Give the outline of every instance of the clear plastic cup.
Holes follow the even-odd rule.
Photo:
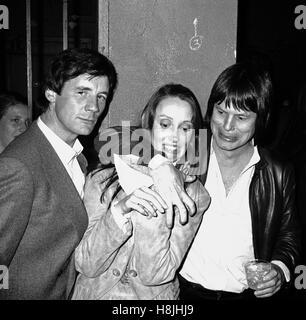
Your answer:
[[[247,262],[244,265],[246,276],[247,281],[249,288],[254,289],[252,290],[257,290],[259,283],[260,285],[263,281],[263,277],[270,272],[271,268],[271,263],[267,261],[259,259],[255,259]]]

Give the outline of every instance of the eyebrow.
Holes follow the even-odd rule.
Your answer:
[[[169,116],[163,114],[159,115],[160,119],[161,117],[165,117],[165,118],[173,120],[173,118]],[[189,123],[193,124],[192,120],[186,120],[182,121],[182,123]]]
[[[92,88],[84,86],[79,86],[75,88],[77,89],[75,90],[79,90],[92,91]],[[99,94],[106,94],[106,95],[110,92],[106,91],[103,91],[98,93]]]

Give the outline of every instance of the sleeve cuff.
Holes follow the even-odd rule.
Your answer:
[[[282,270],[285,276],[286,282],[289,282],[290,280],[290,272],[286,265],[282,262],[278,260],[272,260],[271,263],[272,263],[279,266]]]

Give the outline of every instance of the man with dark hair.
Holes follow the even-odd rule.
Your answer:
[[[82,237],[88,223],[87,215],[82,201],[85,178],[86,160],[82,153],[82,147],[77,136],[90,134],[110,99],[117,85],[117,75],[113,64],[104,56],[98,52],[86,49],[74,49],[61,52],[52,60],[46,82],[45,95],[49,103],[46,110],[31,126],[26,133],[19,137],[1,154],[0,161],[0,264],[8,267],[9,288],[0,290],[0,299],[66,299],[71,295],[76,275],[74,263],[74,251]]]
[[[106,113],[117,85],[117,76],[115,68],[110,60],[98,52],[86,49],[71,49],[59,53],[51,62],[45,84],[45,96],[48,102],[41,115],[22,136],[18,137],[0,156],[0,265],[8,268],[9,289],[0,289],[0,299],[67,299],[71,297],[76,276],[74,252],[83,236],[88,224],[88,218],[83,202],[84,189],[87,161],[81,152],[83,148],[77,137],[81,135],[90,135],[99,117]],[[161,195],[169,205],[166,214],[171,224],[173,220],[173,204],[179,209],[182,221],[187,218],[187,207],[190,213],[195,213],[195,205],[184,189],[182,177],[174,167],[167,162],[161,162],[152,174],[155,183],[159,188]],[[113,169],[105,169],[101,174],[101,187],[113,173]]]
[[[211,204],[204,216],[200,227],[180,272],[181,299],[209,300],[238,299],[259,298],[270,297],[280,290],[283,286],[291,280],[300,254],[300,233],[295,211],[295,184],[292,167],[277,160],[265,149],[261,147],[264,143],[265,133],[269,118],[272,90],[272,82],[267,71],[248,63],[237,63],[223,71],[214,84],[209,98],[207,113],[205,118],[211,139],[207,174],[205,178],[205,186],[211,197]],[[261,259],[268,261],[271,269],[265,276],[262,282],[253,293],[248,287],[244,265],[248,260]]]

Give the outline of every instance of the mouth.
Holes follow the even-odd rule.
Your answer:
[[[164,145],[163,148],[164,153],[169,155],[170,156],[176,156],[174,157],[178,156],[179,152],[178,148],[177,146],[169,145]]]
[[[164,145],[164,148],[170,150],[175,151],[173,150],[177,150],[177,146],[173,145]]]
[[[96,119],[91,119],[83,118],[79,118],[81,121],[87,124],[91,124],[91,125],[96,123]]]
[[[224,140],[228,142],[235,142],[237,140],[235,136],[231,136],[225,135],[224,134],[220,132],[219,135],[219,137],[223,140]]]

